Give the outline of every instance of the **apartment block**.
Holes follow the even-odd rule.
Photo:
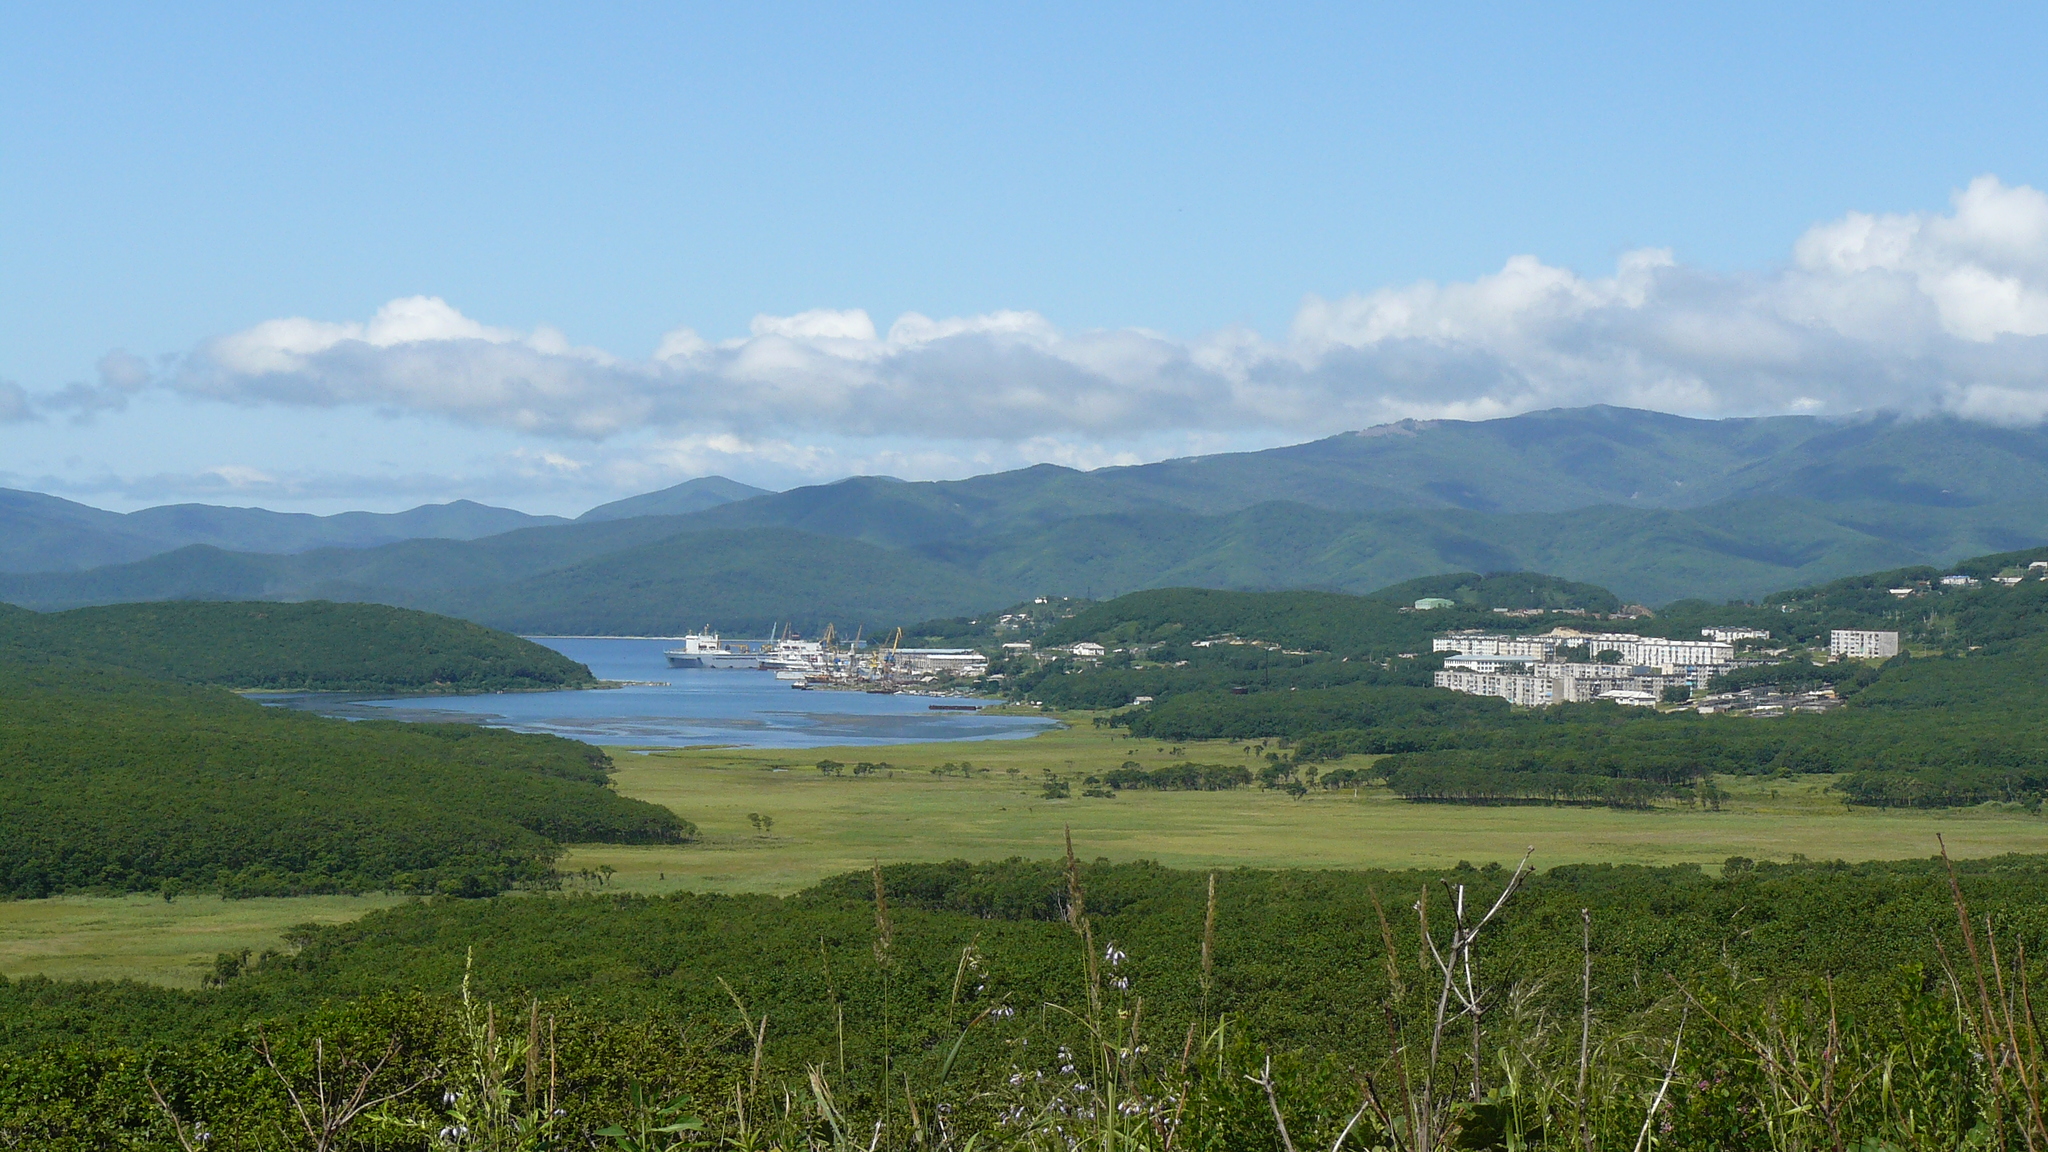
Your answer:
[[[1642,636],[1628,633],[1590,633],[1564,627],[1536,636],[1477,632],[1453,632],[1432,640],[1433,651],[1460,653],[1469,657],[1497,657],[1538,663],[1563,663],[1573,654],[1596,660],[1601,652],[1615,652],[1621,665],[1651,667],[1667,673],[1715,668],[1733,661],[1734,651],[1732,642],[1708,639],[1692,640]]]
[[[1857,659],[1886,658],[1899,655],[1899,633],[1895,631],[1839,630],[1830,631],[1829,651],[1832,656]]]

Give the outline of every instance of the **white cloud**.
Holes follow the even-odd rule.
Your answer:
[[[1523,254],[1471,282],[1409,284],[1335,299],[1306,298],[1284,340],[1234,328],[1186,340],[1137,329],[1068,332],[1022,310],[943,319],[905,313],[883,331],[859,308],[756,317],[746,336],[716,343],[679,327],[645,360],[575,346],[553,329],[519,332],[479,323],[438,298],[396,299],[364,323],[279,318],[201,344],[161,380],[182,393],[237,402],[370,408],[426,414],[568,441],[654,434],[690,460],[745,454],[797,471],[818,437],[995,444],[1005,457],[1028,443],[1051,458],[1120,459],[1121,445],[1164,436],[1312,436],[1408,416],[1486,418],[1540,407],[1605,402],[1705,415],[1896,408],[2030,422],[2048,414],[2048,195],[1985,176],[1956,193],[1947,213],[1848,214],[1799,236],[1783,268],[1732,276],[1685,266],[1661,249],[1626,253],[1609,276],[1588,277]],[[101,386],[53,406],[117,403],[133,389],[103,366]]]

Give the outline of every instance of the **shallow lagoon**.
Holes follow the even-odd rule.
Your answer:
[[[599,679],[634,682],[618,689],[382,699],[324,694],[266,698],[270,702],[344,717],[473,722],[520,731],[554,734],[599,744],[665,747],[720,745],[761,748],[803,748],[1026,738],[1055,725],[1048,718],[931,710],[932,697],[823,690],[797,691],[768,672],[671,669],[664,650],[681,646],[677,639],[534,637],[537,641],[589,666]]]

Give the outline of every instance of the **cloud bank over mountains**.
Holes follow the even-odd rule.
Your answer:
[[[1063,332],[1035,313],[1014,311],[939,320],[907,313],[883,331],[860,309],[756,317],[747,336],[713,343],[679,328],[644,360],[576,346],[552,328],[523,333],[487,326],[435,297],[394,300],[364,324],[281,318],[201,344],[162,381],[183,393],[238,402],[383,405],[560,438],[597,439],[648,426],[764,434],[817,432],[1017,441],[1041,436],[1120,437],[1142,432],[1260,428],[1308,436],[1409,416],[1496,416],[1538,407],[1604,402],[1700,414],[1938,408],[1990,419],[2038,420],[2048,408],[2048,195],[1985,176],[1956,194],[1948,214],[1847,215],[1800,236],[1787,266],[1766,275],[1724,275],[1684,266],[1660,249],[1625,253],[1610,276],[1590,279],[1524,255],[1471,282],[1411,285],[1333,300],[1306,299],[1284,340],[1231,329],[1183,341],[1140,329]]]
[[[1948,212],[1873,215],[1855,211],[1807,230],[1778,269],[1738,275],[1683,265],[1664,249],[1627,252],[1609,276],[1589,277],[1521,255],[1471,282],[1409,284],[1336,299],[1307,298],[1282,339],[1234,328],[1185,339],[1140,329],[1065,331],[1028,310],[943,319],[905,313],[883,330],[861,309],[756,317],[747,336],[714,341],[677,328],[644,358],[576,345],[551,327],[523,332],[487,325],[434,296],[393,300],[364,322],[282,318],[213,339],[153,367],[123,352],[101,361],[98,381],[36,396],[0,381],[0,421],[117,410],[145,391],[282,410],[348,407],[436,419],[548,441],[538,472],[574,473],[597,445],[631,440],[642,482],[750,460],[798,476],[876,469],[929,475],[1043,459],[1088,466],[1190,450],[1298,440],[1406,417],[1491,418],[1539,408],[1609,403],[1703,416],[1896,409],[2019,423],[2048,417],[2048,194],[1985,175],[1954,194]]]

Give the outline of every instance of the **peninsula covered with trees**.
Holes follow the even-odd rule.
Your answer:
[[[666,808],[619,796],[609,788],[610,761],[600,750],[576,741],[474,727],[343,721],[256,704],[214,684],[285,687],[538,685],[544,677],[588,683],[589,671],[568,661],[531,659],[531,643],[458,621],[372,606],[167,604],[87,610],[46,619],[15,609],[0,617],[0,897],[35,898],[67,892],[206,891],[243,896],[379,890],[486,894],[519,885],[549,887],[562,844],[572,842],[659,843],[687,840],[694,828]]]

